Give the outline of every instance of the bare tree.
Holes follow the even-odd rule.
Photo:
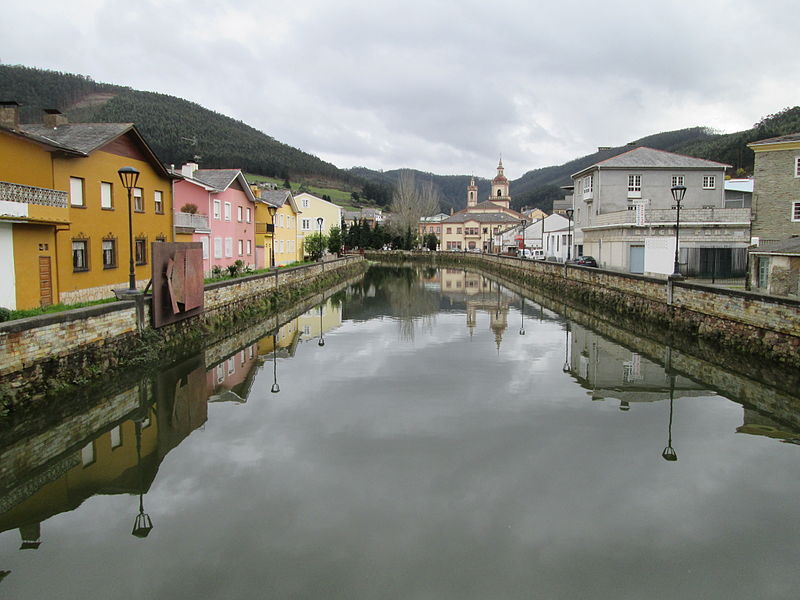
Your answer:
[[[416,233],[420,219],[424,216],[432,216],[439,208],[439,194],[438,190],[431,181],[418,185],[413,174],[410,170],[403,170],[400,174],[398,181],[395,187],[390,208],[392,214],[391,219],[391,227],[396,234],[410,238]]]

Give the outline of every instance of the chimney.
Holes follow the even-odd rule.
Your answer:
[[[194,172],[199,168],[199,164],[192,162],[188,162],[181,167],[181,174],[185,177],[193,177]]]
[[[62,125],[68,124],[68,117],[62,113],[57,109],[44,109],[43,122],[46,127],[54,129]]]
[[[0,101],[0,126],[12,129],[17,129],[19,125],[19,103],[12,101]]]

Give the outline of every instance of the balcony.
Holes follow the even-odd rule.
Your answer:
[[[174,215],[174,226],[177,228],[183,228],[195,230],[209,230],[209,221],[207,215],[177,212]]]
[[[274,223],[259,222],[255,222],[255,234],[274,234]]]
[[[683,208],[681,210],[681,225],[708,225],[713,224],[735,226],[735,225],[748,226],[751,220],[751,208]],[[637,213],[635,209],[602,214],[593,217],[592,222],[586,229],[598,227],[611,227],[637,224]],[[675,224],[678,210],[672,209],[644,209],[644,221],[638,224],[644,226],[661,226]]]
[[[68,196],[67,192],[45,188],[24,185],[0,181],[0,202],[11,202],[23,204],[30,204],[63,208],[67,207]]]

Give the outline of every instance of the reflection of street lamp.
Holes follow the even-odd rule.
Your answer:
[[[119,168],[118,173],[123,186],[127,189],[128,207],[129,251],[130,255],[129,270],[129,291],[135,291],[136,287],[134,265],[133,238],[132,231],[132,190],[137,184],[140,173],[137,169],[129,166]]]
[[[524,296],[520,295],[521,306],[520,310],[521,314],[521,327],[519,331],[519,335],[525,335],[524,322],[524,309],[525,301]]]
[[[272,336],[273,338],[273,383],[271,387],[271,393],[280,393],[280,387],[277,381],[277,328]]]
[[[676,185],[671,188],[672,195],[676,203],[677,212],[676,213],[676,230],[675,245],[674,270],[671,276],[672,279],[683,279],[679,269],[679,240],[680,218],[680,212],[681,204],[686,192],[686,187],[681,185]]]
[[[137,465],[139,473],[140,482],[139,505],[139,513],[135,519],[134,525],[131,534],[140,538],[146,538],[149,534],[153,527],[152,521],[149,515],[144,512],[143,503],[143,495],[142,491],[143,485],[143,480],[141,468],[141,437],[142,421],[138,419],[135,423],[135,429],[137,456]]]
[[[574,213],[574,209],[570,208],[565,211],[566,215],[568,219],[568,236],[567,243],[568,241],[567,252],[567,261],[571,260],[572,235],[572,220]]]
[[[570,327],[570,323],[571,322],[567,321],[565,331],[565,362],[562,368],[562,372],[567,373],[570,371],[571,366],[569,360],[569,341]]]
[[[321,302],[319,306],[320,328],[320,335],[318,343],[319,346],[322,347],[326,344],[323,337],[323,307]]]
[[[673,401],[674,397],[675,375],[671,371],[669,374],[670,386],[670,407],[668,431],[668,444],[662,452],[662,457],[666,460],[672,462],[677,460],[677,456],[676,452],[672,446],[671,433],[671,429],[673,417]]]

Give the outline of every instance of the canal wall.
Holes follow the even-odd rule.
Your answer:
[[[551,295],[606,313],[611,312],[629,319],[642,320],[668,331],[671,336],[702,340],[710,346],[774,361],[786,367],[800,368],[800,301],[744,291],[732,290],[698,284],[545,261],[533,261],[509,256],[446,252],[372,252],[366,254],[367,259],[384,262],[419,261],[436,266],[479,269],[507,277],[546,291]]]
[[[199,350],[210,342],[226,336],[261,316],[285,309],[306,297],[364,270],[365,262],[361,256],[349,256],[338,259],[207,284],[204,293],[204,311],[196,316],[156,329],[152,329],[150,296],[136,301],[121,301],[0,323],[0,406],[15,408],[21,403],[49,395],[58,394],[88,383],[109,370],[168,363]]]

